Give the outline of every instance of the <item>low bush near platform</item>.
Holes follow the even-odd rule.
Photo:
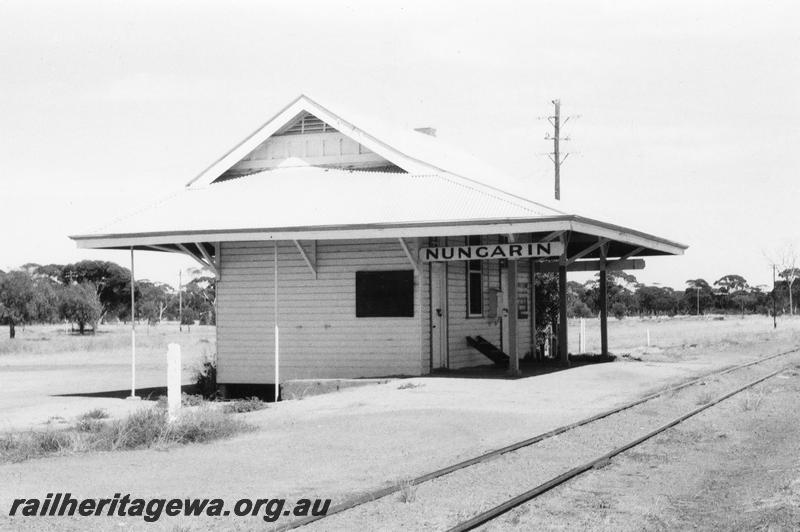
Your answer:
[[[155,407],[144,407],[123,419],[106,422],[97,418],[97,413],[88,413],[80,416],[74,425],[68,429],[25,432],[0,436],[0,462],[17,462],[57,454],[98,451],[118,451],[206,442],[231,436],[253,429],[250,425],[217,409],[205,405],[198,408],[181,412],[175,421],[170,422],[166,409]]]
[[[245,413],[260,410],[267,408],[268,404],[257,397],[249,397],[251,398],[230,401],[224,404],[223,408],[223,412],[228,413]]]

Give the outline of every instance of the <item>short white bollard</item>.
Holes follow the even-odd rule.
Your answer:
[[[168,414],[171,422],[176,419],[181,406],[181,356],[180,345],[175,343],[168,344],[167,361],[167,382]]]
[[[651,343],[651,340],[649,328],[646,331],[646,335],[647,347],[650,347]]]
[[[580,318],[579,342],[579,353],[586,353],[586,323],[584,318]]]

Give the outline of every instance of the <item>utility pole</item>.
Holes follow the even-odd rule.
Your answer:
[[[774,264],[772,265],[773,273],[773,288],[772,292],[773,314],[773,328],[775,329],[777,328],[776,313],[776,299],[775,295],[776,287],[776,265]]]
[[[553,152],[549,155],[554,164],[554,174],[555,182],[554,187],[555,199],[559,201],[561,196],[560,183],[560,169],[561,165],[568,157],[569,153],[565,154],[562,159],[560,148],[560,140],[569,140],[569,137],[561,138],[561,131],[560,100],[556,99],[552,101],[554,108],[554,115],[548,118],[554,129],[554,133],[552,137],[548,133],[545,139],[553,141]],[[564,121],[564,125],[568,121],[570,117],[567,117]]]
[[[179,270],[179,282],[178,286],[179,294],[179,331],[183,332],[182,331],[182,270]]]

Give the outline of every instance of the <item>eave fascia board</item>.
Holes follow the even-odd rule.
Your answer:
[[[672,255],[682,255],[688,247],[687,245],[617,225],[573,215],[572,220],[572,230],[577,232],[595,235],[601,237],[607,238],[611,241],[621,242],[635,246],[642,246],[648,249]]]
[[[329,226],[198,231],[178,231],[145,233],[80,235],[71,236],[79,248],[114,248],[127,246],[172,244],[186,242],[256,241],[269,240],[322,240],[448,236],[461,236],[467,234],[495,234],[573,231],[589,234],[667,254],[681,255],[687,246],[613,225],[574,216],[560,216],[536,219],[474,220],[404,224],[369,224],[346,226]]]

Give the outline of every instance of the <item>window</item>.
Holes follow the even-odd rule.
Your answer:
[[[474,317],[483,316],[483,272],[482,270],[483,262],[479,260],[471,260],[467,262],[467,293],[468,317]],[[481,236],[469,236],[466,243],[471,246],[476,245],[481,245]]]
[[[403,270],[399,271],[356,271],[356,317],[414,317],[414,274],[413,270]]]

